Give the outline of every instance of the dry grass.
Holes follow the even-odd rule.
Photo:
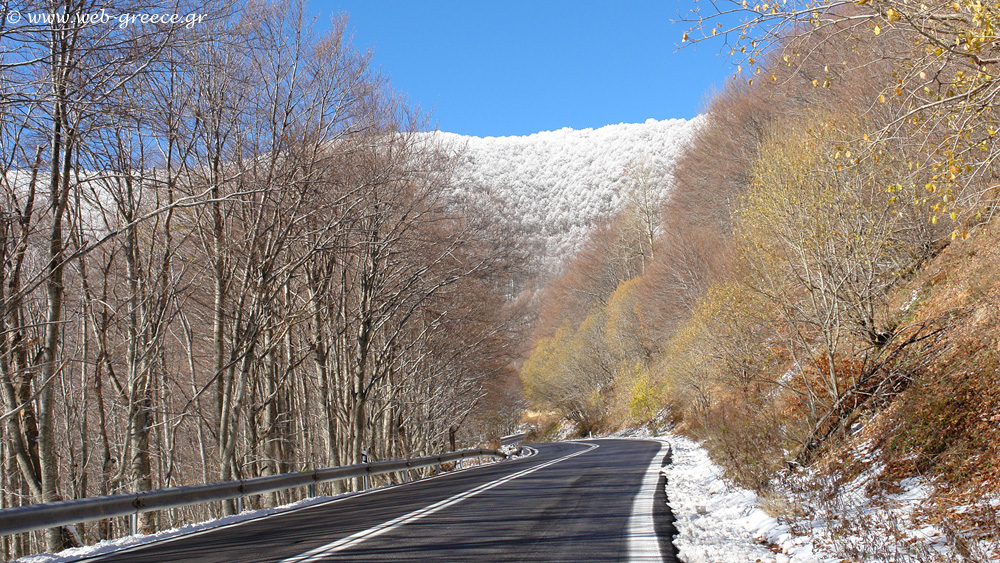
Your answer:
[[[912,384],[882,409],[868,413],[870,420],[863,430],[839,445],[827,449],[817,464],[823,483],[814,483],[810,498],[826,513],[839,514],[832,537],[846,538],[836,548],[851,560],[942,561],[941,555],[911,538],[914,526],[932,525],[945,532],[945,541],[961,562],[994,561],[1000,540],[1000,392],[1000,232],[1000,219],[981,226],[969,240],[951,244],[921,270],[899,293],[899,307],[906,323],[934,322],[945,328],[931,355],[916,350],[910,359],[916,367]],[[840,492],[842,487],[876,465],[885,467],[864,489],[869,501],[877,503],[901,491],[900,481],[918,476],[933,486],[933,493],[903,521],[884,509],[860,516]]]
[[[884,453],[888,472],[899,477],[926,475],[946,486],[951,499],[1000,493],[1000,306],[1000,221],[995,220],[979,228],[970,240],[954,243],[942,252],[915,280],[911,288],[925,296],[911,313],[918,319],[947,318],[947,328],[939,345],[938,355],[911,388],[901,395],[892,409],[887,412],[876,438]]]

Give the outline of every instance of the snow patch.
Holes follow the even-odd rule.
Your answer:
[[[735,563],[758,562],[789,563],[835,563],[842,560],[827,553],[815,552],[810,538],[793,534],[789,528],[760,509],[756,493],[733,486],[723,478],[721,469],[712,462],[706,450],[686,437],[675,435],[663,436],[672,446],[672,463],[662,469],[667,479],[666,493],[676,521],[678,534],[674,541],[679,551],[679,558],[686,563]]]

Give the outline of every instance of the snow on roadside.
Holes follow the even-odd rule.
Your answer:
[[[797,505],[811,507],[811,522],[801,521],[796,526],[811,526],[817,542],[821,542],[852,560],[874,563],[911,563],[935,561],[998,561],[998,545],[990,528],[958,531],[945,516],[942,521],[932,500],[937,486],[934,481],[919,477],[909,477],[896,481],[885,474],[886,466],[878,461],[879,453],[867,442],[854,447],[855,462],[866,465],[865,470],[847,483],[840,474],[825,474],[813,468],[784,485],[784,494]],[[963,510],[986,515],[998,513],[1000,502],[990,505],[990,499],[982,499],[976,503],[951,509],[955,514]],[[894,493],[887,490],[889,484],[896,486]]]
[[[62,563],[76,561],[81,558],[91,557],[153,542],[196,533],[274,514],[307,507],[327,502],[339,497],[318,496],[277,507],[257,510],[247,510],[239,514],[161,531],[153,534],[128,536],[102,541],[92,545],[64,550],[58,553],[44,553],[27,556],[17,560],[22,563]],[[354,493],[348,493],[340,496],[347,496]]]
[[[666,490],[668,501],[675,517],[678,534],[674,541],[679,551],[680,559],[686,563],[752,562],[797,563],[834,563],[842,560],[825,553],[814,553],[811,538],[792,535],[788,528],[761,510],[755,493],[732,486],[723,478],[721,469],[712,462],[706,450],[688,438],[677,435],[661,436],[670,443],[672,450],[672,463],[662,469],[667,479]],[[782,553],[777,553],[765,546],[764,542],[780,547]]]

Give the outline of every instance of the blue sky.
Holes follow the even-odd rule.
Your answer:
[[[522,1],[312,0],[309,9],[325,20],[339,12],[349,13],[356,47],[374,49],[374,64],[390,77],[392,87],[408,96],[410,103],[432,113],[431,122],[441,130],[476,136],[521,135],[564,127],[585,128],[623,122],[642,122],[649,118],[689,118],[697,115],[711,87],[723,84],[733,72],[732,65],[717,52],[722,43],[704,44],[676,51],[685,25],[670,23],[693,6],[690,0],[627,0],[623,2],[548,0]]]

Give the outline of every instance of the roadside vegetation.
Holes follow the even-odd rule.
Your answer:
[[[874,472],[865,494],[873,502],[902,490],[900,484],[914,479],[933,484],[914,521],[944,526],[956,551],[973,561],[986,556],[967,547],[978,541],[999,542],[995,500],[1000,493],[996,380],[998,363],[996,242],[997,124],[1000,13],[993,2],[856,1],[777,4],[703,3],[683,41],[722,47],[740,62],[740,72],[707,102],[705,120],[675,170],[668,203],[651,215],[636,205],[593,234],[586,248],[546,290],[532,351],[522,370],[526,395],[534,407],[563,415],[583,433],[640,424],[670,425],[702,441],[734,482],[769,496],[795,493],[803,504],[788,514],[815,514],[857,476]],[[864,560],[889,552],[883,543],[843,546],[843,555]],[[851,529],[875,531],[875,511],[851,515]],[[931,561],[935,555],[907,551],[912,561]],[[901,532],[896,547],[910,540]]]

